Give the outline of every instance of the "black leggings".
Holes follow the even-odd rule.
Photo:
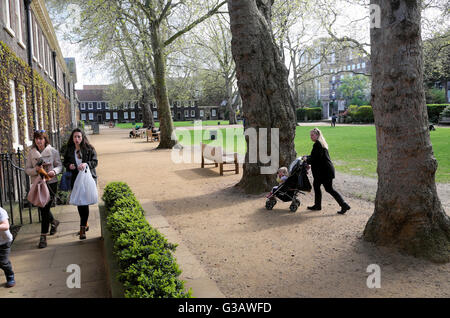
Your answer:
[[[85,206],[77,206],[79,215],[80,215],[80,226],[86,226],[88,221],[89,215],[89,206],[87,205]]]
[[[54,200],[55,195],[57,191],[57,182],[47,184],[50,194],[50,200],[44,208],[38,208],[39,213],[40,211],[41,219],[41,234],[47,234],[49,230],[49,226],[54,220],[54,218],[50,210],[51,207]]]
[[[329,194],[333,196],[333,197],[342,208],[345,203],[345,202],[341,195],[334,189],[332,183],[332,179],[322,180],[318,180],[314,179],[313,185],[315,196],[315,206],[321,207],[322,195],[320,187],[323,183],[325,189]]]

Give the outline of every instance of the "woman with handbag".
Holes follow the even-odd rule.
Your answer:
[[[84,133],[81,129],[77,128],[72,131],[72,132],[69,138],[66,152],[64,156],[64,165],[68,171],[72,171],[71,186],[73,190],[71,195],[75,192],[74,185],[79,173],[85,172],[88,167],[96,184],[97,182],[97,177],[95,167],[96,169],[98,163],[97,156],[95,149],[89,142]],[[89,213],[89,205],[79,205],[77,206],[80,217],[80,229],[79,236],[80,240],[86,239],[86,233],[89,229],[88,223]]]
[[[47,235],[49,231],[49,226],[51,224],[50,235],[54,235],[60,222],[54,218],[50,210],[54,200],[57,190],[57,180],[56,176],[62,172],[62,164],[59,152],[50,145],[48,137],[44,130],[34,131],[33,140],[33,144],[27,156],[25,171],[31,178],[32,184],[38,181],[40,175],[46,178],[51,178],[46,182],[50,195],[50,199],[44,207],[38,207],[41,217],[41,234],[38,246],[40,248],[45,248],[47,245]]]

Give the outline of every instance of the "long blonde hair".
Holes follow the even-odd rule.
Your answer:
[[[328,151],[328,145],[322,133],[318,128],[315,128],[310,131],[313,132],[318,136],[317,142],[318,141],[319,141],[323,148],[327,149]]]

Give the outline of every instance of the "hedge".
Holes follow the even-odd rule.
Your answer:
[[[321,120],[322,118],[322,108],[320,107],[314,107],[310,108],[304,108],[305,110],[305,114],[307,118],[307,120]]]
[[[124,285],[126,298],[191,298],[191,291],[184,292],[184,282],[178,278],[181,272],[173,255],[177,246],[169,243],[160,232],[152,228],[145,218],[144,211],[142,207],[127,184],[122,182],[112,182],[106,186],[102,197],[107,211],[106,224],[112,235],[114,255],[118,258],[119,270],[118,279]]]
[[[438,124],[440,114],[442,113],[447,106],[450,106],[450,104],[427,104],[427,110],[429,121],[436,124],[437,122]]]

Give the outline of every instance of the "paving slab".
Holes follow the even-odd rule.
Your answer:
[[[47,247],[43,249],[37,249],[40,235],[40,223],[26,224],[22,226],[12,246],[10,257],[16,280],[16,286],[12,288],[4,288],[5,277],[0,274],[0,297],[31,298],[110,298],[103,258],[104,253],[99,218],[98,205],[90,206],[89,229],[86,240],[80,241],[77,234],[79,230],[79,215],[75,206],[66,205],[51,208],[54,217],[60,221],[57,234],[47,237]],[[68,266],[72,264],[78,265],[80,270],[80,288],[69,288],[67,281],[75,273],[68,270]]]

